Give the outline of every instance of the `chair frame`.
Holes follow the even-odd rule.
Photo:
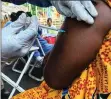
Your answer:
[[[1,75],[2,79],[12,86],[13,87],[14,87],[12,90],[12,91],[8,99],[12,98],[12,97],[17,89],[19,92],[24,92],[25,91],[21,86],[20,88],[19,84],[23,77],[25,73],[28,69],[30,65],[32,59],[34,55],[35,51],[39,49],[37,46],[34,50],[34,47],[32,50],[30,49],[31,52],[32,51],[27,61],[27,62],[22,58],[17,59],[17,60],[14,65],[12,69],[14,71],[20,73],[20,75],[16,82],[15,82],[12,80],[7,76],[3,73],[1,73]],[[25,63],[26,63],[22,71],[16,70],[15,71],[15,66],[19,60],[19,59],[23,61]],[[32,75],[31,74],[32,71],[36,66],[33,65],[29,73],[29,76],[34,79],[38,81],[42,81],[44,79],[42,75],[41,79],[36,78]],[[43,54],[45,57],[45,54],[40,43],[38,39],[36,39]],[[50,28],[44,27],[42,28],[46,28],[48,29]],[[6,64],[9,65],[11,64]]]

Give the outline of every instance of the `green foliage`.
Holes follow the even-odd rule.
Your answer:
[[[29,4],[26,4],[28,5],[24,5],[28,7],[29,11],[29,13],[30,11],[32,15],[37,15],[37,12],[40,11],[42,12],[43,10],[43,8],[39,7]]]

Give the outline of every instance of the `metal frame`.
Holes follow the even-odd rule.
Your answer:
[[[41,50],[43,54],[44,57],[45,55],[45,53],[42,47],[38,38],[36,38],[36,39]]]
[[[36,61],[34,65],[32,65],[32,67],[29,72],[28,74],[29,76],[30,77],[35,80],[38,81],[43,81],[44,79],[43,75],[41,78],[38,78],[33,75],[32,76],[32,72],[35,67],[38,68],[40,68],[36,66],[36,62],[37,63]],[[45,56],[45,52],[44,52],[39,40],[38,39],[37,37],[36,39],[38,44],[41,50],[43,55]]]
[[[26,64],[25,65],[25,66],[20,75],[16,83],[17,87],[18,86],[21,80],[27,69],[28,67],[29,69],[29,65],[33,57],[34,53],[35,52],[32,52]],[[14,87],[8,99],[10,99],[14,94],[16,90],[16,88]]]
[[[26,64],[26,62],[24,58],[22,57],[23,58],[18,58],[14,64],[12,68],[13,71],[19,73],[23,72],[19,70],[18,70],[15,68],[19,60],[20,60],[24,63]]]
[[[29,57],[27,62],[26,62],[25,66],[22,71],[23,72],[17,71],[19,70],[16,71],[14,68],[18,61],[20,59],[24,62],[25,62],[23,58],[20,58],[16,61],[14,65],[12,70],[13,70],[20,73],[21,73],[17,81],[15,82],[13,81],[8,77],[4,74],[2,73],[1,75],[3,80],[4,80],[13,87],[14,87],[8,99],[10,99],[14,94],[17,89],[20,93],[21,92],[26,91],[24,89],[19,86],[19,84],[23,77],[25,73],[29,67],[31,61],[35,52],[35,50],[39,50],[37,48],[37,46],[34,50],[34,48],[31,50],[29,51],[32,51]],[[42,75],[41,79],[39,79],[35,77],[32,75],[31,74],[32,70],[36,67],[34,66],[33,65],[29,73],[29,76],[34,79],[38,81],[42,81],[44,79]],[[38,39],[37,40],[37,41],[42,52],[45,57],[45,54],[40,43]],[[46,28],[48,27],[43,26],[45,27],[41,26],[44,28]],[[48,29],[49,29],[50,28],[48,28]],[[54,28],[54,30],[55,30],[55,29]],[[57,31],[58,31],[58,30],[57,29]]]
[[[8,83],[13,87],[19,91],[20,92],[24,92],[25,90],[21,87],[18,85],[8,77],[3,73],[1,73],[1,75],[2,79]]]
[[[38,78],[33,75],[32,76],[32,72],[35,67],[38,68],[40,67],[36,66],[37,62],[37,60],[34,64],[34,65],[29,64],[31,65],[29,66],[32,66],[28,74],[29,76],[30,77],[35,80],[38,81],[43,81],[44,79],[44,77],[42,75],[41,78]],[[13,71],[19,73],[23,72],[19,70],[18,70],[15,68],[19,60],[20,60],[24,63],[26,64],[26,62],[24,58],[23,57],[18,59],[17,60],[14,64],[12,68]],[[38,44],[40,49],[41,49],[43,56],[45,56],[45,52],[44,52],[39,40],[38,39],[37,37],[36,40]],[[28,67],[26,71],[27,71],[29,67]],[[30,51],[32,51],[31,49]],[[34,47],[33,48],[34,50]]]
[[[20,58],[18,58],[12,67],[12,69],[14,72],[21,73],[23,71],[18,70],[15,68],[19,60],[20,60],[24,63],[26,64],[26,60],[22,57]],[[29,52],[31,52],[35,50],[38,50],[40,48],[32,46]],[[30,66],[32,66],[31,64]]]
[[[3,80],[4,80],[13,87],[14,87],[8,99],[10,99],[14,94],[17,89],[19,92],[24,92],[25,90],[19,86],[19,84],[23,77],[25,73],[29,67],[31,61],[35,52],[35,51],[39,49],[38,47],[34,47],[33,49],[33,47],[30,49],[31,53],[29,57],[27,62],[26,62],[25,66],[22,71],[17,81],[15,82],[8,77],[4,74],[2,73],[1,75]],[[17,62],[19,59],[16,61]]]
[[[32,72],[35,67],[39,68],[36,66],[36,61],[34,65],[29,65],[31,66],[32,66],[32,67],[29,72],[28,74],[29,76],[30,77],[35,80],[38,81],[43,81],[44,80],[43,76],[40,78],[38,78],[32,75]],[[22,71],[18,70],[15,68],[19,60],[20,60],[24,63],[26,63],[26,61],[22,58],[24,57],[20,58],[14,63],[14,64],[12,68],[13,71],[19,73],[23,72]],[[43,56],[45,56],[45,52],[44,52],[39,40],[38,39],[37,37],[36,40],[42,52]],[[41,25],[38,27],[50,29],[57,31],[59,30],[57,29],[48,27]]]
[[[11,65],[15,60],[14,60],[10,62],[6,62],[5,64],[7,65]]]
[[[41,78],[38,78],[32,75],[32,72],[35,67],[38,68],[36,65],[36,62],[32,67],[29,72],[29,76],[35,80],[38,81],[43,81],[44,79],[43,75]],[[53,30],[58,31],[60,31],[65,32],[63,30],[57,29],[54,28],[41,25],[39,27]],[[43,56],[45,56],[45,52],[44,52],[42,47],[38,38],[36,38],[38,44],[42,52]]]

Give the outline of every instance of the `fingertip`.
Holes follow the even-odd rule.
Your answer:
[[[84,6],[87,10],[92,16],[93,17],[97,17],[98,16],[98,12],[96,8],[92,2],[90,1],[81,1]]]
[[[93,17],[97,17],[98,15],[98,13],[96,9],[93,13]]]
[[[94,22],[93,16],[92,18],[86,11],[83,16],[81,17],[81,21],[82,20],[89,24],[93,24]]]
[[[98,16],[98,12],[94,6],[93,8],[89,10],[89,12],[93,17],[97,17]]]
[[[96,8],[90,0],[87,5],[85,5],[86,8],[93,17],[97,17],[98,16],[98,12]],[[89,8],[89,6],[90,6],[90,7]]]
[[[81,21],[81,19],[77,17],[77,20],[80,21]]]
[[[15,22],[19,23],[23,23],[23,26],[25,22],[26,24],[27,17],[25,13],[22,13],[19,17]]]
[[[82,20],[89,24],[93,24],[94,22],[93,16],[92,18],[89,14],[88,16],[88,13],[85,13],[87,14],[82,17],[81,16],[81,20]],[[79,20],[80,20],[80,19],[79,18]]]
[[[91,24],[95,23],[94,22],[94,19],[92,18],[90,18],[86,20],[86,23]]]
[[[23,13],[18,17],[21,19],[25,19],[26,18],[26,14],[24,13]]]

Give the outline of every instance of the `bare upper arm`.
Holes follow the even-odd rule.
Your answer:
[[[56,89],[60,89],[66,87],[72,83],[72,82],[75,78],[77,76],[87,67],[87,65],[91,63],[94,59],[95,58],[98,51],[101,46],[104,37],[107,33],[111,27],[111,9],[102,2],[101,1],[96,7],[99,13],[99,16],[95,19],[95,23],[94,24],[90,26],[86,24],[83,22],[79,22],[74,19],[68,18],[65,20],[64,27],[63,27],[67,32],[63,34],[60,34],[58,38],[54,48],[50,55],[49,59],[46,64],[44,71],[44,76],[46,81],[48,85]]]

